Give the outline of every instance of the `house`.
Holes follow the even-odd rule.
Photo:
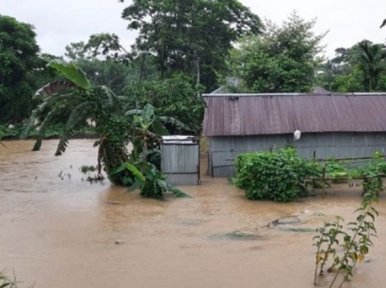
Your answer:
[[[207,105],[205,112],[203,127],[203,135],[209,137],[209,174],[215,177],[230,177],[235,175],[234,160],[241,153],[281,148],[289,144],[295,146],[302,157],[324,159],[332,157],[339,159],[370,157],[377,151],[386,152],[386,93],[364,93],[334,94],[324,90],[317,93],[237,94],[224,94],[220,93],[203,95]],[[298,141],[294,141],[294,133],[297,129],[301,131],[301,137]]]

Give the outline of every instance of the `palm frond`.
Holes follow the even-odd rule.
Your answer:
[[[39,132],[38,137],[36,141],[32,150],[33,151],[39,151],[41,147],[42,143],[45,133],[47,127],[55,112],[55,110],[49,112],[43,121],[39,129]]]
[[[159,154],[160,156],[161,152],[159,149],[150,149],[152,150],[147,150],[140,153],[139,155],[139,159],[142,160],[146,157],[153,154]]]
[[[193,197],[189,195],[177,188],[173,186],[169,185],[169,191],[174,194],[175,197],[180,198],[191,198]]]
[[[40,110],[37,109],[33,110],[31,115],[24,127],[20,136],[20,139],[26,139],[28,136],[30,132],[33,128],[35,124],[36,118],[37,120],[37,115],[39,111]]]
[[[89,115],[90,111],[91,111],[96,108],[96,103],[92,101],[87,101],[81,103],[73,109],[67,121],[65,128],[65,130],[60,140],[56,151],[55,156],[58,156],[65,152],[66,149],[69,141],[69,138],[73,129],[82,121],[85,121]]]
[[[72,82],[67,80],[60,80],[62,81],[57,81],[49,83],[44,86],[35,92],[34,99],[44,99],[53,94],[58,93],[63,91],[67,91],[71,90],[76,89],[77,86]]]
[[[106,86],[104,86],[104,85],[100,87],[101,89],[105,94],[108,97],[109,105],[112,108],[117,112],[121,114],[122,113],[122,106],[121,102],[114,92]]]
[[[143,110],[141,109],[132,109],[125,112],[126,117],[127,116],[136,115],[141,115],[143,114]]]
[[[163,122],[162,124],[160,120],[159,122],[157,118],[152,124],[152,130],[157,134],[161,136],[163,136],[170,135],[169,131],[164,127]]]
[[[175,197],[180,198],[192,198],[191,196],[185,193],[172,185],[168,184],[165,180],[159,179],[156,180],[157,185],[161,187],[163,191],[167,191],[173,193]]]
[[[173,117],[163,116],[158,117],[158,119],[162,121],[164,123],[168,123],[176,126],[177,127],[181,128],[187,131],[192,131],[192,129],[190,127],[179,120]]]
[[[75,64],[73,63],[67,63],[59,59],[56,59],[49,62],[48,65],[49,66],[55,69],[60,72],[66,76],[68,80],[75,84],[77,86],[85,90],[89,90],[92,86],[89,80],[87,79],[86,74],[82,69]]]

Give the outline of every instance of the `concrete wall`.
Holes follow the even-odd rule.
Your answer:
[[[215,177],[231,177],[235,175],[235,171],[233,163],[234,159],[240,154],[247,152],[275,149],[285,147],[288,143],[296,147],[300,156],[307,158],[312,158],[315,153],[317,159],[327,159],[331,157],[338,159],[353,158],[370,157],[377,151],[384,153],[386,149],[386,133],[303,133],[299,141],[293,142],[293,134],[283,135],[268,135],[254,136],[232,137],[210,137],[209,158],[209,165],[208,170],[209,174]]]

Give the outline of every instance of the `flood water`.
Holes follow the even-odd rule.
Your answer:
[[[21,286],[26,287],[32,284],[39,288],[49,288],[90,287],[94,288],[119,287],[163,288],[178,287],[190,288],[281,287],[293,288],[312,287],[315,257],[312,242],[313,233],[293,231],[289,229],[264,228],[256,229],[278,218],[297,215],[301,221],[301,227],[308,229],[318,227],[338,214],[349,220],[353,219],[353,211],[360,203],[360,189],[350,189],[345,185],[331,191],[325,199],[317,196],[289,204],[279,204],[268,202],[254,202],[246,200],[242,192],[227,183],[226,179],[215,179],[204,177],[200,186],[180,188],[194,197],[190,199],[175,199],[171,197],[165,202],[141,198],[136,192],[127,193],[125,188],[111,186],[107,180],[102,184],[91,184],[81,179],[86,177],[79,171],[81,165],[96,165],[96,149],[92,148],[93,140],[71,140],[67,153],[60,157],[53,156],[58,140],[44,141],[41,152],[31,152],[33,141],[6,141],[7,149],[0,147],[0,270],[6,268],[9,276],[15,271]],[[381,214],[376,223],[379,238],[374,240],[375,246],[370,253],[370,262],[364,262],[355,269],[354,281],[344,287],[385,287],[386,217],[385,199],[383,195],[377,208]]]

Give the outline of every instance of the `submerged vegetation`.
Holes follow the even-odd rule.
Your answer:
[[[386,175],[386,161],[381,153],[375,153],[373,158],[361,163],[357,163],[357,167],[351,165],[350,160],[340,164],[337,160],[331,159],[325,162],[318,162],[313,159],[308,160],[299,156],[294,148],[289,147],[272,152],[248,153],[239,155],[235,161],[236,173],[236,178],[231,181],[238,187],[244,190],[247,198],[251,200],[270,200],[280,202],[290,202],[309,194],[308,186],[312,186],[322,187],[329,186],[331,181],[340,180],[344,180],[348,183],[349,187],[353,187],[352,180],[360,180],[363,186],[364,196],[369,190],[378,195],[383,189],[383,184],[382,180]]]
[[[344,228],[343,223],[344,219],[338,215],[333,222],[325,222],[323,226],[317,230],[317,234],[314,238],[316,250],[316,256],[314,280],[314,285],[318,285],[319,278],[324,276],[326,272],[330,274],[335,274],[332,279],[329,286],[330,288],[343,286],[345,282],[349,281],[353,278],[354,268],[363,261],[373,245],[372,238],[377,237],[377,231],[374,224],[379,212],[373,207],[378,201],[377,193],[380,191],[378,185],[371,185],[363,198],[361,206],[355,211],[357,214],[356,221],[350,222]]]
[[[168,116],[156,116],[154,107],[150,104],[146,104],[143,108],[125,110],[125,102],[114,94],[114,92],[105,86],[93,86],[81,69],[76,65],[57,60],[53,60],[48,64],[69,79],[50,83],[38,90],[34,98],[40,102],[28,121],[21,137],[27,137],[30,131],[35,124],[37,118],[44,117],[39,128],[39,133],[33,150],[40,150],[46,129],[50,123],[55,121],[55,115],[70,107],[72,111],[68,116],[63,133],[60,139],[55,155],[59,156],[66,151],[70,137],[79,124],[89,119],[95,122],[95,131],[99,139],[94,146],[98,146],[98,157],[97,162],[98,180],[101,179],[101,173],[102,167],[113,184],[128,186],[132,189],[139,188],[143,197],[162,198],[164,192],[170,191],[178,197],[183,197],[187,195],[165,183],[165,178],[159,170],[160,166],[159,148],[160,144],[160,136],[170,134],[165,125],[169,124],[177,129],[190,130],[190,128],[175,118]],[[126,148],[129,143],[134,147],[130,152]],[[81,171],[88,172],[90,167],[83,167]],[[121,167],[130,167],[130,169],[121,169]],[[140,179],[142,185],[137,184]],[[91,178],[90,182],[97,179]]]
[[[14,279],[12,280],[8,277],[5,275],[4,271],[0,271],[0,287],[3,288],[18,288],[17,283],[15,275],[14,274]]]

